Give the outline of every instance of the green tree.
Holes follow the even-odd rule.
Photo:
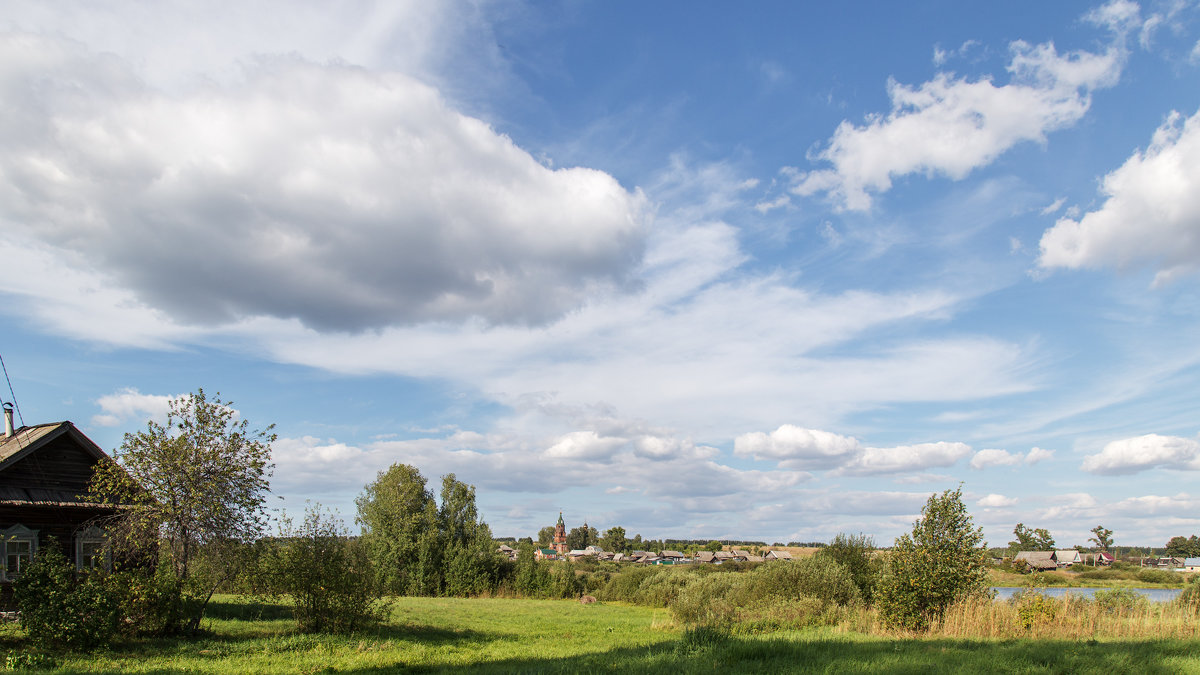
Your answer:
[[[1176,536],[1171,538],[1166,545],[1166,554],[1170,556],[1179,557],[1200,557],[1200,539],[1195,534],[1190,537]]]
[[[723,545],[720,541],[712,540],[703,548],[703,550],[712,552],[714,553],[723,550]]]
[[[441,566],[433,549],[439,546],[437,539],[429,535],[437,533],[437,514],[433,495],[426,487],[426,481],[415,467],[398,463],[379,473],[375,481],[367,485],[356,501],[358,511],[357,520],[362,529],[362,540],[384,586],[392,592],[400,594],[429,594],[431,569]]]
[[[1107,551],[1113,545],[1112,530],[1106,529],[1102,525],[1098,525],[1090,531],[1096,536],[1089,538],[1089,541],[1094,542],[1100,550]]]
[[[445,562],[445,581],[447,594],[457,596],[471,596],[482,592],[493,584],[493,574],[497,565],[496,555],[489,526],[480,519],[477,511],[474,487],[458,481],[453,473],[443,477],[439,517]]]
[[[251,430],[248,420],[238,420],[238,412],[218,395],[209,400],[202,388],[193,393],[171,400],[165,425],[150,421],[144,431],[126,434],[122,446],[114,454],[114,461],[97,464],[91,484],[92,499],[104,503],[128,505],[106,527],[115,550],[128,556],[162,543],[158,564],[170,565],[180,599],[178,615],[167,622],[163,630],[195,630],[199,625],[210,597],[232,567],[217,575],[195,575],[193,565],[204,548],[215,548],[226,542],[247,542],[257,539],[265,528],[265,503],[269,488],[271,443],[276,440],[272,425],[260,430]]]
[[[566,540],[566,545],[569,550],[576,550],[583,549],[598,542],[598,531],[593,527],[589,527],[585,522],[583,525],[573,528],[567,533]]]
[[[1054,550],[1056,545],[1054,539],[1046,529],[1032,529],[1027,527],[1022,523],[1018,523],[1014,529],[1014,535],[1016,539],[1008,544],[1010,550],[1024,551],[1039,551]]]
[[[897,538],[889,559],[887,571],[877,590],[876,597],[882,618],[891,625],[916,630],[927,628],[930,622],[941,617],[952,603],[974,596],[987,595],[987,552],[981,528],[976,527],[962,500],[961,487],[931,496],[922,510],[922,515],[914,523],[912,532]]]
[[[555,531],[555,526],[552,525],[544,527],[539,530],[537,542],[539,548],[548,548],[552,544]]]
[[[626,533],[624,528],[619,526],[613,526],[608,529],[600,541],[600,545],[605,551],[618,552],[624,552],[626,549]]]

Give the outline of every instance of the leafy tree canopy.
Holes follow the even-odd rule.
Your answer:
[[[1054,550],[1056,546],[1054,539],[1047,530],[1042,528],[1034,529],[1028,528],[1022,523],[1018,523],[1014,529],[1015,540],[1008,543],[1011,550],[1038,551]]]
[[[253,431],[248,420],[240,419],[231,402],[222,400],[219,394],[210,400],[202,388],[193,393],[171,400],[165,424],[150,421],[144,431],[126,434],[122,446],[114,454],[114,461],[97,465],[91,484],[92,498],[100,502],[128,505],[106,529],[114,546],[127,552],[151,550],[160,539],[165,546],[164,564],[170,564],[181,593],[189,600],[187,616],[180,616],[181,628],[196,629],[211,593],[224,575],[201,580],[193,572],[202,546],[211,549],[225,542],[249,542],[260,536],[265,526],[265,503],[269,488],[271,443],[276,439],[272,426]]]
[[[1090,531],[1095,535],[1088,540],[1094,542],[1099,549],[1106,551],[1113,546],[1113,530],[1105,529],[1102,525],[1098,525]]]
[[[911,629],[923,629],[942,615],[952,603],[974,596],[987,595],[987,552],[981,527],[976,527],[962,500],[960,488],[930,496],[910,534],[904,534],[896,540],[890,556],[888,573],[877,591],[881,616],[890,624]]]

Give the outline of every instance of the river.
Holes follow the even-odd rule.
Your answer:
[[[1134,588],[1129,589],[1145,596],[1152,602],[1168,602],[1178,597],[1182,590],[1177,588]],[[1091,598],[1097,590],[1109,590],[1100,588],[1052,587],[1045,587],[1036,590],[1050,597],[1060,597],[1068,593],[1074,595]],[[1024,587],[991,587],[996,593],[996,600],[1006,600],[1022,590],[1028,590]]]

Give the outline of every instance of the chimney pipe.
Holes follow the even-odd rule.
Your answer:
[[[10,438],[15,435],[13,417],[13,408],[12,404],[7,402],[3,404],[5,423],[5,438]]]

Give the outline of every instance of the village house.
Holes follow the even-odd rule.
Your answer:
[[[1037,571],[1043,571],[1058,569],[1058,563],[1055,558],[1055,551],[1019,551],[1014,559],[1014,563],[1018,561],[1022,561],[1031,569]]]
[[[1060,550],[1054,552],[1054,559],[1058,567],[1069,567],[1075,564],[1082,563],[1082,559],[1080,553],[1076,550]]]
[[[80,571],[111,565],[104,532],[100,527],[102,519],[115,513],[113,507],[91,501],[87,497],[94,466],[100,462],[111,461],[106,453],[68,421],[14,428],[12,405],[4,404],[5,432],[0,441],[0,575],[4,596],[8,596],[10,584],[32,560],[33,556],[53,537]]]
[[[779,551],[767,551],[763,556],[764,561],[774,560],[792,560],[793,558],[790,552],[781,550]]]

